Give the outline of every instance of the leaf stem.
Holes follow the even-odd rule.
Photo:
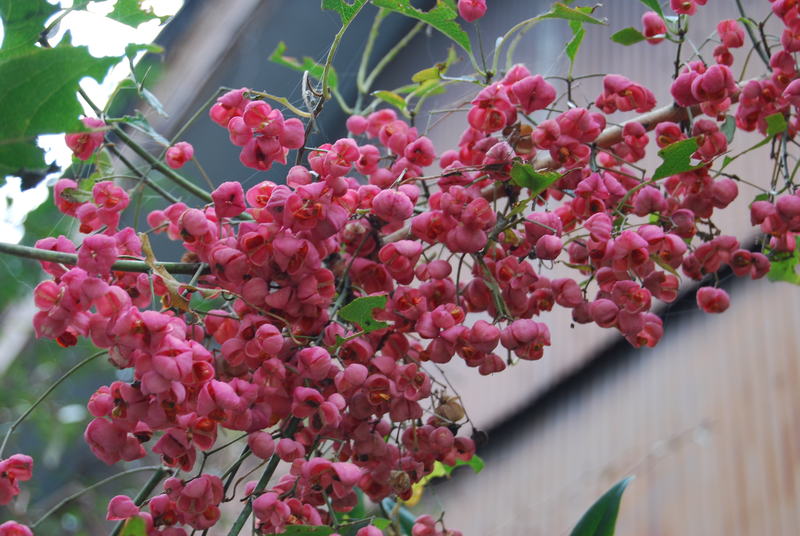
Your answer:
[[[388,13],[387,9],[381,8],[376,15],[363,51],[356,79],[357,83],[357,88],[360,94],[365,94],[369,92],[369,89],[366,85],[366,71],[368,66],[369,60],[371,56],[381,23]]]
[[[9,254],[19,257],[64,264],[70,266],[77,266],[77,255],[62,252],[40,249],[23,245],[0,242],[0,253]],[[198,263],[158,262],[155,265],[162,266],[169,272],[173,274],[180,274],[191,275],[195,274],[202,264]],[[119,260],[112,265],[112,271],[148,273],[152,268],[143,261],[125,260]]]
[[[33,529],[48,517],[56,512],[69,502],[81,496],[87,492],[106,484],[121,477],[140,472],[149,471],[160,470],[162,466],[144,466],[123,471],[110,476],[76,492],[63,499],[45,513],[37,520],[30,525]]]
[[[327,100],[331,98],[329,86],[329,75],[333,60],[344,33],[366,3],[367,2],[362,2],[357,8],[350,18],[345,22],[335,36],[328,53],[322,75],[322,84],[321,91],[323,100]]]
[[[770,71],[771,71],[770,59],[764,50],[762,49],[760,40],[758,40],[750,24],[750,19],[745,12],[741,0],[736,0],[736,4],[740,14],[746,20],[744,24],[750,38],[757,53]],[[766,43],[764,43],[765,47]]]
[[[37,406],[43,402],[48,395],[75,372],[96,358],[108,352],[106,350],[102,350],[82,360],[71,368],[42,393],[36,401],[19,417],[14,421],[6,433],[0,448],[0,459],[2,459],[7,443],[11,435],[16,429],[33,411]]]
[[[313,114],[299,109],[292,104],[284,97],[279,97],[265,92],[253,90],[248,90],[247,93],[266,99],[272,100],[281,104],[297,115],[306,118],[311,118]]]
[[[184,177],[173,170],[153,156],[146,150],[125,133],[123,129],[116,125],[112,127],[115,134],[139,156],[170,180],[187,191],[206,202],[212,202],[211,194],[197,186]]]
[[[416,23],[414,27],[399,41],[386,54],[376,65],[371,72],[364,83],[365,93],[368,93],[377,77],[399,53],[413,38],[416,34],[420,32],[425,25],[425,23],[420,21]]]
[[[172,474],[172,470],[161,467],[157,470],[145,484],[134,499],[134,503],[138,506],[141,506],[148,498],[150,494],[165,476]],[[118,536],[124,525],[124,520],[117,524],[111,534],[111,536]]]
[[[252,497],[262,492],[266,487],[275,471],[280,460],[277,454],[273,454],[268,464],[250,495],[247,499],[245,505],[228,533],[228,536],[237,536],[244,526],[252,511]],[[292,418],[289,422],[286,429],[282,434],[283,437],[290,437],[293,433],[299,421],[297,418]]]

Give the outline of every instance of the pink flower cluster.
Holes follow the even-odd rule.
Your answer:
[[[127,496],[115,496],[108,505],[108,520],[144,518],[149,536],[179,536],[216,525],[229,483],[201,470],[192,476],[198,457],[212,450],[223,429],[245,433],[250,456],[287,463],[289,472],[265,488],[244,484],[260,533],[279,533],[291,524],[329,525],[335,512],[350,512],[357,503],[357,488],[375,502],[392,495],[405,499],[438,462],[451,465],[474,456],[474,441],[458,434],[465,416],[429,368],[455,359],[485,375],[498,373],[517,360],[538,360],[553,341],[542,316],[557,307],[568,309],[576,323],[617,329],[634,347],[656,345],[664,328],[653,307],[676,300],[683,276],[698,282],[728,266],[739,277],[761,278],[769,271],[770,260],[712,226],[711,218],[739,197],[737,181],[710,168],[729,148],[722,121],[733,106],[738,128],[766,132],[769,114],[787,114],[790,136],[797,132],[800,91],[793,54],[800,48],[790,34],[771,58],[771,76],[739,86],[731,70],[731,49],[743,46],[743,27],[730,19],[716,27],[721,43],[710,66],[697,59],[684,66],[669,89],[679,106],[699,106],[702,113],[688,126],[664,120],[655,125],[629,120],[610,144],[603,133],[610,113],[653,110],[657,102],[651,90],[618,74],[607,74],[593,107],[574,107],[534,123],[528,116],[553,106],[558,94],[550,83],[519,64],[474,95],[458,145],[441,153],[420,131],[387,108],[347,119],[348,136],[306,150],[306,162],[286,170],[284,184],[263,180],[246,189],[238,181],[219,184],[204,208],[175,203],[148,214],[148,225],[185,249],[184,260],[206,267],[190,285],[160,273],[138,274],[118,270],[120,257],[145,258],[141,240],[131,228],[117,229],[129,195],[119,187],[104,181],[83,192],[77,182],[65,178],[54,187],[59,210],[78,219],[86,236],[79,246],[63,236],[39,241],[38,248],[77,255],[76,267],[42,262],[53,279],[36,286],[36,333],[70,346],[83,336],[107,351],[112,366],[133,371],[133,379],[98,388],[87,404],[93,418],[83,434],[92,452],[106,464],[135,460],[151,452],[183,475],[166,480],[163,493],[137,505]],[[210,118],[226,129],[244,165],[262,171],[286,162],[289,150],[305,148],[305,125],[242,89],[223,94],[210,109]],[[793,252],[800,227],[800,195],[788,192],[751,204],[751,221],[769,236],[772,253]],[[633,166],[654,150],[692,137],[698,167],[655,180]],[[528,197],[512,172],[516,166],[543,163],[553,181]],[[347,321],[341,306],[369,296],[387,300],[370,321]],[[706,285],[695,294],[700,309],[720,313],[731,304],[726,291]],[[17,493],[16,482],[30,477],[30,464],[0,473],[5,503]],[[643,16],[644,35],[653,45],[671,32],[657,13]],[[414,536],[458,536],[427,515],[414,524]],[[796,4],[776,0],[772,8],[792,33],[800,17]],[[166,151],[166,163],[176,169],[193,157],[193,149],[182,141]],[[461,1],[457,5],[464,20],[475,21],[485,13],[485,1]],[[103,140],[92,133],[71,142],[76,154],[89,156]],[[691,16],[705,0],[671,1],[674,12]],[[197,310],[191,297],[220,300],[213,310]],[[566,266],[557,278],[546,275],[554,265]],[[358,535],[375,536],[379,529],[365,526]],[[510,202],[496,203],[500,191]]]
[[[210,110],[211,119],[228,129],[231,142],[235,145],[242,147],[240,159],[245,166],[260,170],[268,170],[275,161],[285,165],[288,150],[302,147],[305,135],[303,122],[295,118],[284,119],[280,110],[274,109],[264,101],[252,101],[245,96],[247,89],[243,88],[223,95]]]

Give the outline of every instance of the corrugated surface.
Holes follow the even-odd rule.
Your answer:
[[[476,370],[463,367],[459,362],[447,366],[448,376],[461,394],[471,418],[481,428],[489,428],[511,415],[562,378],[591,359],[603,347],[618,340],[620,336],[616,330],[601,329],[594,325],[572,325],[570,311],[559,309],[542,317],[551,329],[553,346],[546,350],[544,359],[533,363],[523,362],[511,369],[488,378],[479,376]],[[671,102],[669,88],[675,55],[675,46],[666,42],[654,47],[644,43],[629,47],[614,44],[609,37],[613,33],[627,26],[641,27],[640,19],[646,8],[637,0],[612,0],[597,10],[597,15],[608,19],[609,26],[587,25],[585,38],[576,60],[576,76],[597,73],[619,73],[652,89],[661,107]],[[517,60],[526,63],[532,72],[547,75],[566,73],[566,65],[562,46],[570,37],[568,26],[562,21],[547,21],[540,24],[523,39],[519,47]],[[530,2],[507,0],[489,11],[489,19],[481,26],[485,42],[491,42],[521,18],[545,11],[552,2],[546,1]],[[755,231],[750,225],[748,205],[760,191],[741,183],[739,199],[723,211],[716,211],[713,219],[718,227],[741,238],[745,246],[749,246]],[[729,0],[708,3],[693,20],[689,35],[697,46],[714,30],[717,20],[738,17],[735,1]],[[739,159],[726,170],[763,187],[769,185],[772,168],[768,164],[769,145],[747,158]],[[451,115],[429,131],[435,141],[437,148],[449,148],[465,126],[465,112]],[[580,106],[592,101],[602,90],[601,77],[579,81],[573,97]],[[460,103],[456,97],[460,91],[475,91],[457,86],[453,92],[443,96],[433,105],[434,109],[451,109]],[[763,17],[769,8],[767,1],[751,0],[742,2],[748,14]],[[759,141],[761,136],[737,132],[732,147],[740,151]],[[754,55],[748,77],[763,71],[763,66]],[[652,171],[660,161],[651,148],[646,167]],[[637,115],[618,113],[610,116],[609,121],[622,121]],[[551,278],[573,275],[564,271],[554,273],[543,270],[541,274]],[[550,80],[560,92],[565,88],[562,81]],[[686,45],[682,58],[687,59],[691,47]],[[704,56],[710,59],[710,48],[703,49]],[[738,62],[735,71],[738,76],[741,68]],[[437,45],[427,44],[429,50]]]
[[[800,475],[800,406],[798,360],[800,312],[800,289],[789,285],[758,282],[732,288],[734,304],[723,316],[708,316],[692,311],[675,311],[667,337],[656,349],[644,352],[631,350],[620,356],[621,366],[599,373],[585,388],[572,391],[564,400],[516,421],[486,454],[487,469],[477,475],[463,473],[452,482],[433,488],[426,507],[444,506],[449,523],[464,530],[465,535],[566,535],[585,509],[613,483],[630,474],[638,476],[625,495],[619,523],[618,535],[682,536],[743,535],[796,535],[800,529],[800,511],[797,492]]]

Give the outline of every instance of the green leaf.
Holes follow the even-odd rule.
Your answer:
[[[579,23],[602,24],[606,24],[605,20],[596,18],[589,14],[593,8],[575,8],[569,7],[559,1],[552,6],[550,11],[538,17],[542,19],[553,18],[581,22]]]
[[[667,263],[660,255],[656,254],[652,254],[651,259],[660,267],[664,270],[670,273],[680,280],[681,277],[677,270]],[[660,218],[657,217],[655,222],[652,223],[656,224],[659,222]]]
[[[405,99],[401,96],[394,92],[385,90],[380,90],[372,93],[373,96],[395,107],[405,115],[408,116],[408,113]]]
[[[308,71],[310,76],[321,81],[324,71],[324,66],[317,63],[311,58],[306,56],[300,61],[293,57],[285,56],[286,44],[282,41],[280,41],[268,59],[273,62],[299,72],[303,72]],[[337,75],[331,66],[328,76],[328,83],[331,88],[335,88],[338,82]]]
[[[769,280],[775,282],[782,281],[791,283],[796,285],[800,285],[800,275],[797,271],[798,264],[800,264],[800,237],[797,236],[795,249],[790,256],[777,260],[772,260],[770,270],[767,276]]]
[[[611,40],[622,45],[629,46],[640,42],[646,39],[646,38],[640,31],[633,27],[629,27],[618,31],[611,36]]]
[[[571,21],[569,24],[573,32],[573,36],[566,46],[566,53],[570,61],[570,65],[574,64],[575,58],[586,33],[581,22]]]
[[[756,195],[753,200],[753,202],[760,201],[767,201],[771,198],[770,197],[768,193],[763,193]]]
[[[726,115],[725,119],[720,129],[722,133],[726,136],[727,143],[730,144],[733,140],[736,128],[736,122],[734,117],[730,115]]]
[[[328,526],[319,526],[297,525],[287,525],[282,535],[285,536],[328,536],[334,533],[334,530]]]
[[[468,466],[472,468],[475,473],[480,473],[485,466],[484,460],[478,456],[473,454],[473,455],[469,461],[458,459],[454,465],[446,465],[442,464],[446,475],[450,476],[454,470],[458,467],[464,466]]]
[[[779,112],[766,117],[765,120],[767,124],[767,134],[765,138],[754,145],[732,157],[728,156],[724,157],[722,166],[720,167],[720,171],[726,168],[733,161],[742,156],[771,142],[776,135],[786,131],[788,125],[785,118],[782,113]]]
[[[428,11],[420,10],[412,6],[410,0],[373,0],[372,2],[375,6],[387,9],[427,23],[450,38],[465,50],[471,53],[471,43],[468,35],[456,21],[458,14],[454,0],[437,0],[435,6]]]
[[[160,115],[163,117],[169,117],[162,105],[160,101],[152,92],[145,88],[141,88],[141,94],[152,108]]]
[[[788,125],[784,116],[783,113],[778,112],[778,113],[773,114],[766,117],[765,120],[767,124],[767,136],[772,137],[787,130]]]
[[[534,170],[530,164],[515,163],[511,171],[512,182],[522,187],[528,188],[531,192],[531,196],[535,197],[561,178],[560,174],[550,171],[540,173]]]
[[[136,27],[143,23],[155,19],[159,19],[162,23],[166,18],[159,17],[153,13],[152,9],[144,10],[141,6],[141,0],[117,0],[112,12],[106,16],[129,26]]]
[[[634,477],[628,477],[615,485],[593,504],[589,510],[584,514],[576,526],[570,534],[570,536],[613,536],[621,499],[624,491]]]
[[[388,519],[380,517],[377,517],[372,520],[372,525],[381,530],[385,530],[391,525],[391,521]]]
[[[0,0],[0,16],[3,22],[4,36],[0,52],[3,57],[11,57],[28,48],[32,48],[38,40],[47,19],[58,10],[58,6],[52,5],[44,0]]]
[[[126,520],[120,533],[120,536],[146,536],[147,533],[145,520],[138,516],[137,517],[133,517]]]
[[[200,313],[206,313],[214,309],[221,309],[227,301],[220,296],[213,298],[207,298],[203,296],[201,292],[194,292],[191,296],[189,304],[189,308],[193,311]]]
[[[445,61],[437,63],[432,67],[419,71],[412,76],[412,81],[416,83],[423,83],[429,80],[439,80],[443,74],[445,74],[451,65],[455,63],[460,59],[457,54],[454,47],[450,46],[448,50],[448,55]]]
[[[39,180],[34,179],[28,182],[35,182],[37,185],[47,172],[48,166],[44,159],[44,154],[41,148],[38,147],[35,142],[25,142],[0,144],[0,178],[9,175],[19,176],[23,179],[25,175],[32,174],[39,176]]]
[[[12,57],[0,56],[0,111],[3,120],[0,124],[0,171],[3,175],[13,173],[22,168],[45,168],[43,159],[35,153],[40,151],[34,143],[35,136],[42,134],[82,131],[86,129],[78,119],[83,110],[76,95],[80,79],[89,75],[100,82],[110,66],[117,62],[117,58],[93,58],[85,47],[59,47],[52,49],[32,47]]]
[[[335,11],[339,14],[343,26],[348,24],[368,0],[353,0],[351,4],[345,0],[322,0],[322,9]]]
[[[338,533],[341,536],[356,536],[357,532],[361,529],[370,525],[371,525],[372,518],[365,518],[352,521],[340,522],[338,528]]]
[[[387,296],[382,296],[370,296],[357,298],[340,309],[339,316],[345,320],[358,325],[367,333],[388,327],[387,323],[375,320],[373,314],[373,309],[384,309],[388,300]]]
[[[655,11],[663,20],[664,16],[662,9],[658,0],[640,0],[640,2],[646,6],[653,11]]]
[[[438,80],[427,80],[420,85],[409,97],[422,98],[444,93],[446,89],[442,82]]]
[[[129,60],[133,61],[138,52],[143,51],[150,53],[160,54],[164,52],[164,48],[161,46],[154,43],[131,43],[126,46],[125,50],[125,54]]]
[[[147,135],[159,143],[167,147],[170,145],[169,141],[155,130],[149,123],[145,117],[138,111],[136,116],[124,116],[118,119],[118,122],[126,124]]]
[[[704,165],[695,165],[691,164],[691,157],[698,148],[698,144],[696,138],[690,138],[670,144],[659,151],[658,154],[663,160],[662,164],[656,169],[652,177],[653,180],[658,180],[670,176],[700,168]]]

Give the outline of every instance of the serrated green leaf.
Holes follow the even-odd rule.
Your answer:
[[[570,534],[570,536],[613,536],[622,495],[627,486],[633,479],[633,477],[628,477],[615,485],[596,501],[582,517],[576,526]]]
[[[147,135],[159,143],[165,146],[169,146],[170,145],[169,141],[155,130],[141,113],[137,112],[137,116],[124,116],[118,119],[118,122],[126,124]]]
[[[394,92],[385,90],[380,90],[372,93],[373,96],[393,106],[407,116],[408,113],[405,99],[401,96]]]
[[[656,13],[661,17],[664,18],[664,14],[660,5],[659,0],[640,0],[640,2]]]
[[[145,520],[138,516],[137,517],[133,517],[126,520],[120,533],[120,536],[146,536],[147,533]]]
[[[544,172],[538,172],[529,164],[515,163],[511,171],[511,176],[512,182],[518,185],[529,189],[533,198],[549,187],[559,179],[561,175],[555,172],[550,171]]]
[[[7,174],[14,173],[21,168],[33,169],[45,167],[43,159],[34,153],[41,152],[34,143],[35,137],[41,134],[82,131],[86,129],[78,119],[83,110],[76,96],[79,80],[88,75],[100,81],[117,58],[93,58],[85,47],[59,47],[51,49],[32,47],[10,57],[0,55],[0,105],[0,148],[0,173]]]
[[[550,11],[538,17],[542,19],[553,18],[592,24],[607,24],[604,20],[596,18],[584,11],[587,8],[575,8],[569,7],[561,2],[557,2],[552,7]]]
[[[129,43],[125,48],[125,54],[129,60],[133,60],[139,51],[144,51],[151,53],[160,54],[164,52],[164,48],[161,46],[154,43]]]
[[[771,137],[786,131],[788,127],[784,114],[779,112],[768,116],[764,118],[767,124],[767,136]]]
[[[658,154],[663,160],[662,164],[656,169],[652,177],[653,180],[658,180],[670,176],[700,168],[704,164],[694,165],[690,162],[692,156],[698,148],[698,144],[696,138],[689,138],[671,144],[660,150]]]
[[[646,38],[640,31],[633,27],[629,27],[618,31],[611,36],[611,40],[622,45],[629,46],[640,42],[646,39]]]
[[[155,19],[164,20],[164,18],[156,16],[150,8],[146,10],[141,8],[142,0],[117,0],[113,10],[106,16],[122,23],[135,28],[145,22]]]
[[[353,0],[349,2],[345,0],[322,0],[322,9],[334,11],[338,13],[341,19],[342,25],[347,25],[365,4],[367,0]]]
[[[304,57],[301,62],[296,58],[285,55],[286,49],[286,44],[281,40],[269,57],[268,60],[283,66],[302,73],[308,70],[310,76],[321,81],[324,71],[324,66],[317,63],[310,57]],[[336,88],[338,81],[337,76],[333,68],[331,67],[328,74],[328,83],[331,88]]]
[[[373,0],[372,2],[375,6],[387,9],[427,23],[451,39],[465,50],[471,53],[471,43],[468,35],[456,21],[458,14],[454,0],[437,0],[435,6],[427,11],[420,10],[411,5],[411,0]]]
[[[3,22],[4,36],[0,53],[4,57],[8,58],[34,46],[38,40],[48,18],[59,9],[58,6],[52,5],[44,0],[0,0],[0,16]]]
[[[375,320],[373,314],[374,309],[384,309],[388,300],[387,296],[382,296],[370,296],[357,298],[352,301],[340,309],[339,316],[345,320],[352,323],[357,324],[367,333],[388,327],[387,323]]]
[[[729,144],[733,141],[736,128],[736,122],[734,117],[730,115],[726,115],[725,119],[723,123],[720,128],[721,132],[726,136],[727,143]]]
[[[769,280],[775,282],[782,281],[798,285],[800,285],[800,275],[797,271],[798,264],[800,264],[800,237],[796,237],[796,247],[789,257],[771,261],[770,270],[767,275]]]
[[[334,533],[334,531],[331,527],[327,526],[292,525],[287,526],[282,534],[284,536],[328,536]]]

